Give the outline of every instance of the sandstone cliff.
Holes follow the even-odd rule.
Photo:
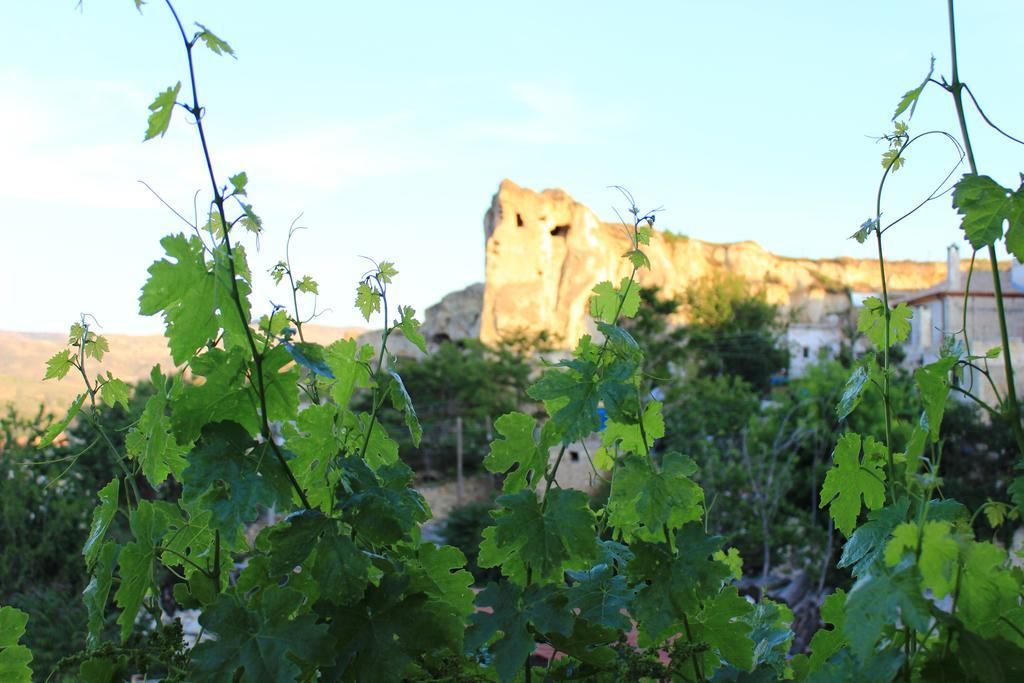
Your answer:
[[[602,222],[595,213],[561,190],[531,191],[505,179],[484,218],[486,241],[486,280],[479,336],[487,344],[517,331],[535,333],[546,329],[570,344],[593,327],[586,310],[592,287],[602,280],[616,281],[629,274],[630,265],[621,256],[630,246],[621,225]],[[850,307],[850,292],[876,292],[881,287],[877,261],[846,258],[814,260],[776,256],[750,241],[728,244],[717,244],[657,231],[645,251],[653,266],[638,275],[642,286],[657,286],[667,295],[681,295],[689,284],[716,271],[730,271],[764,287],[766,298],[792,312],[797,320],[819,323],[832,313],[842,313]],[[946,262],[893,261],[885,264],[891,290],[913,290],[932,286],[946,277]]]

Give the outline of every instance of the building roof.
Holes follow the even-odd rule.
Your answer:
[[[892,297],[894,301],[915,305],[934,299],[953,297],[963,299],[965,295],[983,297],[994,297],[994,280],[990,270],[982,270],[976,268],[970,276],[970,283],[969,294],[965,291],[967,284],[967,271],[961,271],[958,285],[952,287],[948,280],[925,289],[900,293]],[[1011,268],[1004,268],[999,270],[999,279],[1003,297],[1008,298],[1024,297],[1024,292],[1013,283]]]

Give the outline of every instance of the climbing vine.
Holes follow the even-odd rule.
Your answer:
[[[699,466],[685,454],[655,448],[665,429],[661,403],[644,390],[644,352],[623,325],[641,305],[637,273],[651,266],[646,254],[655,219],[629,196],[621,278],[596,285],[589,306],[598,334],[583,336],[570,356],[544,369],[527,393],[546,408],[542,419],[517,411],[500,417],[484,466],[504,480],[476,562],[501,576],[474,595],[461,551],[422,540],[421,527],[431,514],[378,415],[388,403],[401,414],[413,444],[422,430],[389,342],[396,333],[426,352],[414,309],[391,302],[389,287],[400,273],[390,261],[374,262],[356,286],[355,305],[366,319],[379,312],[385,324],[378,348],[344,339],[325,346],[306,341],[299,302],[319,289],[313,277],[297,273],[288,254],[268,274],[287,289],[293,307],[254,312],[245,244],[265,228],[247,193],[247,173],[217,174],[196,72],[200,55],[234,56],[232,46],[201,24],[189,31],[170,1],[165,5],[182,42],[188,75],[152,102],[144,139],[162,138],[179,108],[196,129],[209,196],[207,221],[161,240],[165,256],[152,264],[138,303],[141,314],[162,317],[174,368],[152,370],[153,395],[119,451],[98,417],[97,404],[127,403],[128,385],[98,369],[109,346],[84,319],[71,328],[67,346],[47,363],[47,379],[79,375],[85,389],[40,441],[44,448],[75,418],[89,420],[119,467],[100,494],[82,555],[92,579],[82,594],[89,614],[87,649],[64,658],[56,671],[91,683],[119,681],[134,673],[169,681],[446,681],[587,680],[765,681],[1011,680],[1024,673],[1023,577],[1003,547],[975,537],[972,524],[980,512],[994,525],[1018,516],[1024,501],[1024,476],[1010,486],[1011,501],[991,501],[975,512],[942,495],[942,440],[942,413],[952,391],[980,400],[954,379],[1001,357],[1009,386],[989,413],[1009,425],[1024,450],[1000,281],[994,277],[1002,341],[1001,350],[974,356],[962,333],[948,337],[940,358],[914,372],[922,408],[920,422],[897,430],[890,406],[891,350],[909,336],[911,310],[889,300],[883,264],[882,197],[885,179],[905,166],[907,149],[934,132],[911,137],[909,124],[923,89],[938,86],[952,97],[961,135],[948,135],[970,164],[952,191],[966,237],[998,269],[995,244],[1024,257],[1024,194],[979,173],[969,139],[963,92],[990,126],[957,70],[953,11],[949,1],[952,79],[926,79],[902,98],[894,116],[875,213],[854,236],[862,242],[874,236],[881,268],[882,296],[866,301],[857,325],[874,348],[854,369],[836,412],[841,421],[856,410],[864,391],[879,391],[886,406],[884,433],[842,435],[821,490],[821,502],[846,540],[839,564],[856,578],[851,590],[833,592],[821,610],[828,627],[814,635],[810,653],[790,657],[792,612],[772,600],[749,601],[734,586],[743,573],[738,553],[706,530],[704,493],[693,478]],[[607,503],[593,506],[584,492],[560,484],[559,469],[570,444],[600,442],[586,457],[611,487]],[[0,609],[0,679],[30,680],[31,652],[19,643],[27,617],[8,606]],[[198,643],[186,642],[179,623],[167,619],[160,587],[169,575],[177,604],[201,611]],[[112,604],[118,637],[106,640],[104,627]],[[356,390],[370,392],[369,410],[352,406]],[[126,520],[129,538],[110,533],[115,518]],[[532,656],[541,644],[551,653],[540,667]]]

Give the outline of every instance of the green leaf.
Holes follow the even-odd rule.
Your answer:
[[[272,575],[279,576],[291,571],[297,566],[303,563],[317,545],[320,536],[333,522],[318,510],[307,510],[303,509],[289,515],[279,523],[269,528],[265,535],[269,546],[269,570]]]
[[[516,493],[502,496],[497,501],[499,507],[494,514],[495,524],[484,530],[478,561],[480,567],[496,567],[500,565],[504,575],[524,585],[529,570],[535,583],[560,581],[565,570],[587,568],[597,558],[598,548],[594,525],[594,513],[590,510],[586,493],[572,489],[554,489],[548,492],[543,508],[532,489],[523,489]]]
[[[916,562],[922,578],[922,588],[929,589],[933,592],[935,598],[940,599],[952,592],[955,583],[956,563],[959,553],[957,542],[952,535],[952,525],[945,521],[926,521],[922,531],[916,523],[904,522],[893,531],[893,536],[885,548],[885,560],[887,565],[894,566],[900,563],[906,553],[916,554],[920,548]]]
[[[531,627],[541,633],[558,633],[568,637],[572,632],[572,616],[565,607],[565,597],[552,593],[552,587],[531,586],[524,591],[510,581],[499,584],[491,583],[477,596],[477,605],[490,610],[476,612],[471,618],[471,626],[467,636],[467,647],[472,651],[489,642],[488,649],[493,658],[493,665],[501,681],[508,683],[515,680],[535,648],[534,638],[531,633]],[[502,637],[494,639],[500,633]]]
[[[851,414],[860,403],[863,389],[869,378],[869,372],[863,364],[859,364],[848,379],[839,402],[836,407],[836,414],[837,420],[843,420]]]
[[[141,315],[163,314],[172,358],[177,366],[183,364],[199,349],[217,336],[218,324],[216,313],[216,282],[213,274],[209,272],[205,261],[202,241],[197,237],[187,238],[179,234],[162,238],[161,243],[171,261],[163,259],[154,263],[148,270],[150,276],[143,288],[139,302]]]
[[[919,86],[905,93],[901,99],[892,117],[893,121],[909,108],[908,120],[912,118],[921,93],[928,83],[934,71],[935,57],[932,56],[928,73]]]
[[[924,405],[928,430],[932,443],[937,442],[948,396],[950,391],[950,372],[957,361],[957,357],[947,356],[914,371],[914,379]]]
[[[893,174],[906,164],[906,158],[901,155],[901,149],[889,149],[883,153],[881,161],[882,168],[891,169]]]
[[[46,361],[47,369],[43,379],[63,379],[74,366],[75,357],[70,350],[65,349],[58,352]]]
[[[427,353],[425,337],[418,331],[421,324],[415,317],[415,311],[412,307],[404,306],[400,306],[398,310],[401,317],[398,327],[401,331],[404,337],[420,350],[422,353]]]
[[[1024,639],[1019,635],[1024,628],[1024,613],[1019,604],[1020,592],[1019,580],[1008,568],[1008,553],[1003,549],[989,542],[971,542],[966,545],[960,579],[960,594],[957,615],[972,632],[987,638],[1001,637],[1016,644],[1018,648],[1024,648]]]
[[[28,614],[9,606],[0,607],[0,680],[12,683],[32,683],[32,672],[29,665],[34,658],[28,647],[18,644],[25,631],[25,627],[28,621]]]
[[[215,54],[220,55],[226,54],[235,57],[235,53],[228,43],[218,37],[201,24],[196,24],[202,31],[196,36],[200,40]]]
[[[869,436],[864,443],[864,458],[861,460],[861,437],[854,433],[847,433],[841,437],[833,454],[834,465],[827,473],[821,491],[820,507],[830,506],[830,513],[838,528],[848,537],[852,533],[861,510],[861,498],[868,509],[879,509],[885,502],[885,474],[879,458],[873,457],[878,451],[879,445]]]
[[[608,470],[612,469],[616,449],[629,453],[644,455],[652,448],[655,440],[663,437],[665,433],[665,425],[662,410],[663,404],[657,400],[648,402],[644,409],[643,431],[639,422],[632,424],[619,422],[615,420],[608,420],[601,432],[602,447],[594,454],[594,463],[597,468]]]
[[[301,278],[295,285],[297,290],[298,291],[306,293],[318,294],[318,284],[311,276],[307,275]]]
[[[503,438],[495,438],[490,445],[490,450],[483,463],[487,470],[496,474],[505,474],[503,491],[508,494],[514,493],[531,484],[535,485],[545,475],[549,456],[549,448],[552,444],[541,435],[540,441],[535,440],[534,435],[537,429],[536,420],[528,415],[518,412],[505,414],[494,422],[495,431]]]
[[[261,232],[263,225],[261,217],[255,213],[251,204],[241,203],[243,214],[240,221],[242,226],[249,232],[257,235]]]
[[[747,620],[754,611],[754,607],[744,598],[739,595],[736,586],[729,586],[706,604],[699,617],[692,622],[692,631],[694,640],[706,644],[709,648],[703,655],[704,672],[708,675],[725,662],[743,671],[752,671],[754,662],[754,642],[750,637],[751,627]]]
[[[1019,259],[1024,257],[1022,238],[1024,231],[1024,197],[1020,188],[1015,192],[1001,186],[989,176],[965,174],[957,184],[953,193],[953,206],[963,218],[961,226],[972,246],[976,250],[996,243],[1004,234],[1004,222],[1010,223],[1006,236],[1008,250]]]
[[[177,442],[182,444],[194,442],[207,424],[220,421],[231,421],[242,425],[252,435],[260,432],[260,420],[255,407],[260,403],[245,382],[250,367],[246,361],[246,354],[242,349],[234,348],[229,352],[219,348],[214,348],[193,359],[190,365],[193,376],[204,378],[202,384],[186,383],[180,393],[171,397],[171,421]]]
[[[86,397],[85,393],[78,395],[74,402],[71,404],[65,417],[58,421],[51,423],[37,445],[37,448],[42,448],[50,445],[68,426],[80,411]]]
[[[916,575],[906,569],[892,573],[881,572],[867,574],[856,582],[847,597],[843,630],[853,652],[863,662],[872,656],[876,645],[885,627],[900,621],[905,625],[922,632],[927,630],[930,617],[928,603],[921,592]]]
[[[328,506],[332,499],[329,484],[328,473],[332,460],[338,456],[342,446],[343,428],[338,419],[338,408],[331,403],[320,405],[312,404],[299,413],[294,423],[285,423],[282,428],[286,441],[286,446],[296,457],[288,463],[300,486],[307,491],[308,498],[312,506]]]
[[[103,383],[100,388],[100,392],[102,401],[109,406],[112,407],[119,403],[127,411],[130,394],[130,389],[127,383],[119,379],[112,377],[108,372],[108,377]]]
[[[124,546],[119,553],[117,560],[120,578],[120,583],[115,594],[115,602],[123,610],[117,621],[121,627],[121,638],[124,643],[131,635],[138,612],[148,591],[154,584],[154,572],[157,555],[156,545],[164,531],[161,517],[157,514],[154,504],[143,499],[130,514],[130,525],[135,541]]]
[[[823,600],[821,611],[821,620],[832,625],[832,629],[820,629],[814,634],[810,643],[810,671],[818,671],[830,657],[848,644],[844,630],[844,626],[846,619],[845,606],[847,595],[842,589],[837,589]]]
[[[393,263],[388,261],[384,261],[379,264],[377,276],[384,284],[388,284],[392,282],[394,277],[398,275],[398,272]]]
[[[242,171],[235,175],[230,177],[229,180],[233,188],[233,194],[242,196],[246,195],[247,176],[246,172]]]
[[[212,513],[210,527],[220,531],[229,547],[241,541],[242,525],[256,520],[262,507],[278,505],[290,508],[292,492],[279,464],[266,444],[257,444],[239,424],[228,422],[208,424],[194,450],[188,456],[189,464],[182,474],[183,491],[182,500],[188,505],[197,504]]]
[[[88,615],[86,644],[90,648],[97,648],[102,642],[106,610],[109,594],[113,581],[113,575],[120,548],[115,542],[105,542],[97,554],[97,561],[94,566],[90,580],[83,592],[83,601],[86,607]]]
[[[316,556],[312,568],[312,576],[322,590],[322,598],[336,604],[355,604],[361,600],[369,583],[379,581],[380,571],[373,566],[369,558],[348,536],[335,533],[326,533],[316,547]]]
[[[154,383],[158,388],[157,392],[149,398],[137,424],[129,432],[125,438],[126,454],[129,458],[139,460],[143,473],[153,486],[158,486],[173,474],[178,481],[187,463],[185,456],[192,444],[180,445],[174,436],[170,418],[165,414],[169,401],[159,385],[164,381],[157,367],[154,371]]]
[[[380,293],[364,280],[357,287],[355,305],[368,323],[373,313],[381,311],[381,303],[382,299]]]
[[[639,286],[632,282],[630,278],[626,277],[622,279],[619,290],[609,281],[604,281],[595,286],[593,290],[593,295],[590,301],[590,312],[593,318],[615,325],[618,315],[629,318],[635,316],[639,308],[640,302]]]
[[[596,365],[589,361],[580,361],[567,369],[548,369],[541,378],[526,391],[531,398],[544,401],[547,410],[566,444],[581,440],[600,427],[600,419],[597,410],[601,397],[598,391],[599,378],[596,373]]]
[[[329,379],[334,379],[334,375],[326,361],[323,347],[315,343],[286,341],[282,344],[298,365],[305,367],[315,375]]]
[[[886,541],[894,529],[906,520],[909,507],[909,498],[901,497],[893,504],[868,513],[868,521],[858,527],[849,538],[843,548],[843,552],[837,565],[838,568],[853,567],[852,572],[854,576],[860,576],[869,571],[874,562],[881,557],[885,549]]]
[[[649,259],[645,253],[639,249],[634,249],[625,253],[623,256],[629,260],[634,267],[638,269],[643,268],[651,269],[651,264]]]
[[[413,446],[418,448],[422,435],[422,429],[411,399],[399,374],[389,368],[388,373],[392,379],[389,385],[389,390],[388,394],[395,409],[403,414],[406,426],[409,432]]]
[[[83,547],[82,552],[87,567],[91,567],[96,559],[105,536],[116,513],[118,508],[119,490],[120,486],[119,479],[114,478],[98,491],[98,495],[100,502],[93,510],[92,522],[89,535]]]
[[[681,528],[689,522],[701,519],[703,512],[703,490],[690,477],[698,469],[691,459],[675,452],[663,454],[661,471],[656,471],[649,456],[627,455],[612,479],[612,488],[607,507],[608,524],[619,531],[627,540],[638,539],[649,541],[658,541],[664,538],[665,529],[671,532]]]
[[[370,382],[370,373],[368,363],[374,351],[370,345],[364,345],[360,348],[354,339],[344,339],[333,342],[325,351],[325,362],[332,372],[336,379],[331,388],[331,396],[341,409],[347,408],[355,389],[368,386]]]
[[[882,301],[876,297],[869,297],[864,300],[862,309],[859,314],[857,327],[858,331],[864,333],[877,348],[883,348],[885,344],[885,307]],[[912,316],[912,312],[905,302],[901,302],[891,310],[889,318],[889,342],[890,346],[901,343],[909,337],[911,326],[909,322]]]
[[[609,628],[628,632],[633,626],[628,614],[622,612],[629,609],[638,589],[628,586],[627,577],[621,574],[616,575],[612,566],[606,563],[601,563],[586,571],[570,573],[574,581],[567,593],[570,608],[577,611],[580,617]]]
[[[307,613],[296,616],[303,601],[302,594],[291,588],[268,587],[260,593],[258,605],[233,592],[223,593],[214,604],[203,612],[200,621],[204,628],[217,636],[216,640],[206,640],[193,648],[194,679],[197,683],[238,681],[242,683],[283,682],[298,681],[303,670],[323,661],[332,648],[326,636],[328,625],[318,624],[315,616]]]
[[[180,80],[175,86],[170,87],[156,96],[154,100],[149,106],[150,114],[148,118],[148,126],[145,134],[144,141],[149,140],[155,137],[164,135],[168,129],[174,107],[181,88]]]

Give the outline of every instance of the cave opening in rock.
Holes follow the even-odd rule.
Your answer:
[[[555,237],[566,237],[569,231],[569,225],[558,225],[550,231],[550,234]]]
[[[524,226],[524,222],[521,214],[517,212],[516,217],[516,221],[517,227],[522,227]]]

